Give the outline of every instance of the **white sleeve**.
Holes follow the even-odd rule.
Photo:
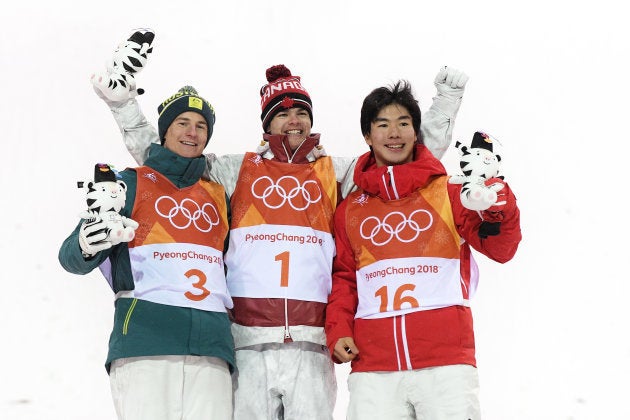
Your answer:
[[[240,169],[244,156],[243,154],[231,154],[217,157],[206,155],[208,162],[209,174],[209,179],[223,185],[229,197],[233,194],[240,171]]]
[[[123,136],[123,140],[128,150],[136,162],[141,165],[146,161],[150,144],[153,143],[159,143],[159,137],[157,132],[153,126],[149,123],[142,112],[138,102],[134,99],[130,99],[125,104],[119,105],[110,105],[110,109],[119,128]]]
[[[332,157],[333,164],[337,180],[340,185],[340,191],[343,199],[352,191],[356,188],[353,179],[354,171],[358,157]]]
[[[452,134],[457,113],[461,104],[462,98],[450,97],[438,93],[433,99],[433,103],[428,111],[422,114],[420,129],[424,145],[431,151],[436,158],[441,159],[446,152],[452,141]]]

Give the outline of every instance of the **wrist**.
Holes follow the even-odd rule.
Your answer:
[[[438,110],[445,115],[450,118],[455,118],[460,107],[461,103],[461,97],[457,98],[456,96],[445,95],[441,93],[437,93],[439,94],[433,98],[432,108],[434,108]]]
[[[499,210],[500,211],[497,211],[483,210],[480,215],[482,219],[484,222],[495,223],[503,221],[504,217],[503,212]]]

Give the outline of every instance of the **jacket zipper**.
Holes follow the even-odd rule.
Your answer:
[[[293,159],[298,151],[306,140],[306,138],[305,138],[291,155],[284,144],[284,141],[282,144],[284,150],[287,157],[287,159],[288,163],[292,163]]]
[[[284,341],[286,343],[293,342],[289,329],[288,312],[288,300],[285,296],[284,301],[285,320],[285,324]]]

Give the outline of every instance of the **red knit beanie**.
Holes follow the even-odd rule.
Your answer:
[[[261,117],[263,129],[267,131],[269,124],[275,115],[279,112],[290,108],[297,107],[305,109],[309,114],[312,126],[313,122],[312,107],[312,103],[308,92],[302,87],[299,76],[293,76],[288,68],[281,64],[270,67],[266,71],[266,78],[269,83],[263,86],[260,91],[262,112]]]

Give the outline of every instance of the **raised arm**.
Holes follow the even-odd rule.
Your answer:
[[[108,105],[123,136],[123,140],[129,152],[138,164],[143,164],[147,157],[150,144],[159,142],[159,138],[156,130],[147,120],[135,98],[138,94],[142,94],[144,90],[136,88],[135,75],[144,68],[149,55],[153,50],[154,32],[148,29],[140,29],[134,31],[130,37],[116,48],[112,58],[107,62],[105,71],[93,74],[91,80],[95,91],[100,98]]]
[[[441,159],[444,155],[452,141],[452,135],[455,119],[460,106],[468,76],[461,71],[450,67],[444,67],[438,73],[434,81],[437,91],[437,95],[433,98],[433,102],[428,111],[423,112],[420,130],[424,145],[431,151],[436,158]]]
[[[146,161],[151,143],[160,143],[159,135],[156,128],[149,123],[136,98],[144,90],[136,88],[135,75],[145,67],[148,56],[152,51],[153,31],[142,29],[134,32],[128,40],[120,44],[114,53],[114,58],[108,62],[105,71],[92,75],[91,79],[95,92],[109,107],[122,135],[125,146],[136,162],[141,166]],[[229,195],[233,192],[239,172],[243,155],[230,155],[218,157],[211,153],[205,154],[207,166],[202,178],[217,182],[223,185]]]

